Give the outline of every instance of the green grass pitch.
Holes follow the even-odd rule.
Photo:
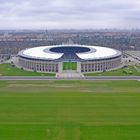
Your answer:
[[[0,139],[3,140],[140,140],[140,81],[67,81],[62,81],[0,81]]]
[[[63,70],[76,70],[77,68],[77,62],[63,62]]]

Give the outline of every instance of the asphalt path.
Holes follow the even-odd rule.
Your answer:
[[[140,76],[86,76],[82,78],[58,78],[51,76],[0,76],[0,80],[8,80],[6,81],[11,80],[15,80],[13,81],[22,80],[26,80],[24,81],[29,80],[139,80],[140,82]]]

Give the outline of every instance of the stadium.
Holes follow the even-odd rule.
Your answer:
[[[44,46],[31,48],[23,50],[18,53],[18,63],[20,67],[24,69],[29,71],[40,72],[56,72],[54,73],[61,72],[69,72],[69,71],[81,73],[98,72],[108,71],[119,68],[121,64],[122,53],[120,51],[113,49],[105,47],[96,46],[76,45],[57,45],[53,46]]]

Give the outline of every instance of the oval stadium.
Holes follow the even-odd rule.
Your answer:
[[[18,63],[20,67],[26,70],[40,72],[56,72],[54,73],[61,72],[66,72],[71,71],[80,73],[99,72],[108,71],[119,68],[121,64],[121,60],[122,54],[120,51],[113,49],[105,47],[96,46],[76,45],[57,45],[53,46],[44,46],[31,48],[23,50],[18,53]]]

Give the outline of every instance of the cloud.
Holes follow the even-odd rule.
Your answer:
[[[40,28],[76,28],[80,29],[83,28],[140,28],[140,25],[138,24],[139,20],[140,10],[140,1],[138,0],[132,0],[134,1],[126,0],[104,0],[106,1],[98,0],[76,0],[78,1],[72,0],[21,0],[23,1],[15,0],[0,0],[1,3],[0,8],[0,27],[1,29],[6,28],[35,28],[33,29]]]

